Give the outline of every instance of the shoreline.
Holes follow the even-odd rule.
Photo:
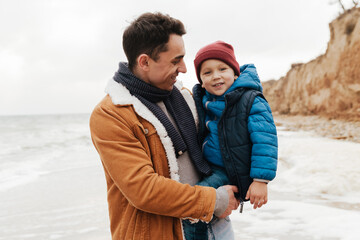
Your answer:
[[[337,141],[326,139],[312,132],[321,130],[328,134],[333,131],[328,128],[345,128],[353,132],[352,136],[360,135],[358,128],[360,123],[340,123],[317,117],[274,115],[278,131],[280,149],[279,154],[278,176],[269,186],[270,202],[259,210],[253,210],[251,204],[245,204],[243,214],[235,210],[231,216],[236,239],[247,240],[264,239],[290,240],[339,239],[357,239],[360,233],[356,224],[360,218],[359,186],[360,172],[359,158],[360,154],[359,144],[352,142],[348,139]],[[29,156],[34,161],[24,162],[23,168],[17,168],[16,174],[24,174],[23,170],[35,164],[40,159],[49,159],[35,168],[38,177],[0,192],[2,203],[0,207],[0,240],[46,240],[50,239],[69,240],[102,240],[111,239],[104,171],[97,153],[84,133],[76,134],[70,131],[70,135],[64,134],[59,135],[60,142],[57,138],[44,141],[45,147]],[[62,142],[74,138],[78,140],[70,147]],[[73,122],[66,120],[71,128],[62,127],[65,132],[74,127]],[[26,152],[8,160],[17,160],[26,155]],[[83,125],[77,125],[79,131],[88,131]],[[57,148],[49,147],[48,142],[56,143]],[[65,124],[60,121],[52,124]],[[55,148],[57,154],[52,153]]]
[[[70,240],[74,239],[83,240],[102,240],[111,239],[107,207],[106,190],[106,183],[103,174],[102,166],[100,164],[94,165],[84,166],[80,168],[71,168],[61,171],[55,171],[49,174],[44,174],[31,181],[0,192],[0,198],[2,202],[0,209],[1,214],[0,218],[0,240],[42,240],[53,239]]]
[[[277,127],[284,127],[288,130],[293,131],[298,131],[300,130],[314,133],[317,135],[324,137],[338,140],[342,140],[360,143],[360,121],[349,121],[338,119],[330,119],[325,117],[314,115],[309,116],[301,115],[284,115],[276,113],[273,113],[275,123]]]

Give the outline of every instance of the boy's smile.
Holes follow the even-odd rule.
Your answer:
[[[214,84],[213,87],[217,88],[221,87],[224,83],[222,82],[220,83]]]
[[[233,69],[228,65],[222,61],[215,59],[210,59],[203,62],[201,66],[200,75],[202,82],[202,87],[204,88],[211,94],[219,96],[223,95],[230,87],[234,82],[234,80],[239,76],[236,76]]]

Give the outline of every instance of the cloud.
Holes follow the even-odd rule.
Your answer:
[[[329,35],[328,24],[335,16],[338,6],[328,6],[328,0],[313,1],[309,0],[276,0],[240,1],[234,0],[220,1],[216,0],[176,1],[154,0],[150,1],[140,0],[128,1],[110,0],[106,1],[94,0],[31,0],[5,0],[0,2],[0,27],[2,31],[0,42],[0,114],[15,114],[79,112],[89,111],[102,96],[106,82],[117,69],[118,62],[126,60],[122,47],[122,33],[128,24],[141,13],[158,11],[166,13],[183,21],[188,32],[184,37],[187,53],[185,57],[188,68],[188,73],[179,77],[190,87],[196,82],[192,62],[197,50],[205,44],[221,39],[234,45],[238,59],[241,64],[252,62],[257,65],[261,79],[266,80],[279,77],[285,74],[292,62],[307,61],[325,51]]]

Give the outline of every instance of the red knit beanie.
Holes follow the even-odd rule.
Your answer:
[[[197,77],[200,83],[202,83],[200,76],[200,71],[202,63],[206,60],[211,59],[215,59],[220,60],[224,62],[232,68],[237,76],[241,75],[240,74],[240,68],[238,63],[236,60],[233,47],[229,44],[222,41],[217,41],[204,47],[199,50],[196,55],[194,62]]]

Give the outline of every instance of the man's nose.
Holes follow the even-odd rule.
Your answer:
[[[182,60],[178,68],[178,72],[185,73],[187,72],[187,70],[185,62]]]

